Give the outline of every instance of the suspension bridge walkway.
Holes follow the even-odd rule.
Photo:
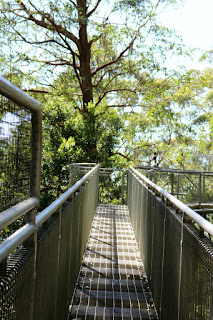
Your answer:
[[[69,319],[83,318],[89,319],[93,318],[102,319],[158,319],[156,310],[154,306],[143,264],[141,260],[139,250],[131,224],[127,206],[111,205],[98,205],[93,221],[80,272],[70,308]]]
[[[70,168],[70,180],[68,190],[43,210],[38,212],[40,193],[41,131],[41,107],[37,102],[0,76],[1,109],[0,126],[1,159],[0,196],[0,224],[1,232],[0,255],[0,319],[38,320],[85,319],[148,319],[171,320],[213,320],[213,225],[207,218],[211,215],[213,206],[208,200],[213,176],[212,172],[181,171],[156,168],[132,167],[125,171],[116,169],[100,168],[98,164],[73,164]],[[112,194],[115,189],[120,191],[120,204],[113,204]],[[21,143],[25,148],[20,149]]]

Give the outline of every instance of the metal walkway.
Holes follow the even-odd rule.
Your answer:
[[[143,265],[130,221],[127,206],[115,205],[99,205],[96,211],[81,268],[74,293],[68,319],[158,319],[156,311],[145,273]]]

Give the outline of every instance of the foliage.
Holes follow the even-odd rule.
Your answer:
[[[184,49],[179,38],[175,36],[174,32],[156,23],[157,10],[164,4],[177,2],[161,0],[157,2],[149,0],[137,1],[118,0],[114,1],[99,0],[95,1],[57,1],[1,0],[0,29],[2,40],[1,59],[5,59],[1,69],[9,79],[15,80],[18,85],[30,92],[40,101],[43,108],[43,122],[42,205],[50,202],[63,191],[68,182],[68,167],[71,162],[98,162],[103,166],[124,168],[131,163],[141,161],[145,164],[183,168],[190,167],[190,153],[196,151],[208,152],[212,146],[211,142],[213,123],[211,112],[212,100],[212,70],[199,71],[193,70],[178,72],[164,68],[164,63],[170,56],[183,54]],[[152,160],[155,153],[157,154],[156,163]]]
[[[41,1],[1,0],[0,29],[4,46],[2,54],[5,63],[4,68],[14,71],[18,69],[25,75],[25,81],[27,81],[27,73],[31,87],[34,82],[38,84],[44,83],[52,85],[52,79],[56,79],[63,69],[71,68],[72,86],[71,92],[76,94],[72,97],[77,107],[84,112],[88,111],[87,106],[90,101],[94,101],[97,106],[105,97],[109,99],[119,91],[119,82],[128,77],[137,78],[138,70],[143,69],[155,72],[161,70],[160,65],[167,55],[182,50],[180,42],[171,31],[157,24],[155,18],[160,4],[171,3],[175,1],[161,0],[156,3],[152,0],[140,1],[110,1],[100,0],[94,1],[80,0],[72,1],[64,0],[59,2],[43,0]],[[121,91],[131,92],[136,91],[124,86]],[[134,88],[138,87],[139,79],[136,79]],[[105,12],[103,18],[99,12]],[[115,19],[119,22],[114,23]]]

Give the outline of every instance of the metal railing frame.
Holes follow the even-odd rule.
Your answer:
[[[75,180],[76,176],[75,175],[77,170],[82,175],[88,173],[88,171],[92,169],[92,168],[98,164],[94,163],[72,163],[70,164],[69,175],[69,187],[70,187],[75,184]]]
[[[37,240],[37,234],[41,226],[45,228],[45,224],[48,224],[48,219],[57,216],[60,221],[63,213],[70,204],[76,200],[77,195],[84,191],[85,186],[88,184],[90,179],[92,179],[94,175],[98,175],[99,171],[99,165],[96,165],[85,175],[51,204],[46,208],[35,216],[35,223],[27,223],[21,228],[15,232],[0,244],[0,263],[4,263],[7,259],[8,255],[20,245],[24,244],[24,246],[28,245],[29,241],[33,236],[34,244],[35,244],[33,254],[33,267],[31,271],[33,275],[32,279],[31,288],[31,292],[29,310],[29,320],[34,320],[34,311],[36,307],[36,302],[34,296],[35,296],[36,278],[37,262],[36,264],[37,254],[37,248],[38,244],[36,240]],[[97,206],[97,195],[94,205]],[[55,320],[57,319],[57,315],[55,311]],[[29,203],[24,206],[29,208]],[[55,302],[55,309],[57,308],[57,304]],[[22,207],[22,213],[25,211]],[[17,207],[19,208],[19,204]]]
[[[213,172],[211,171],[206,171],[190,170],[174,169],[163,168],[155,166],[146,166],[140,165],[136,165],[132,167],[136,169],[152,170],[155,170],[161,172],[171,172],[183,174],[190,173],[197,174],[199,175],[201,173],[212,175],[213,175]]]
[[[125,187],[125,176],[126,176],[128,172],[129,171],[125,169],[113,168],[108,168],[100,167],[99,170],[99,176],[109,177],[115,170],[121,171],[122,172],[121,185],[121,205],[125,203],[124,197]],[[77,170],[82,173],[85,173],[95,165],[97,165],[94,163],[72,163],[70,166],[70,173],[69,186],[72,186],[75,179],[73,179]]]
[[[34,99],[28,95],[20,89],[1,76],[0,77],[0,94],[4,96],[20,106],[31,111],[32,119],[31,118],[32,126],[32,157],[31,188],[30,192],[31,194],[31,198],[5,211],[0,213],[0,221],[1,229],[12,223],[14,221],[24,215],[26,215],[27,222],[34,224],[35,220],[35,216],[36,212],[32,210],[39,206],[40,190],[41,161],[42,135],[42,110],[40,104]]]
[[[35,224],[33,225],[29,223],[26,224],[21,228],[10,236],[4,241],[0,245],[0,262],[2,262],[9,254],[11,252],[24,242],[27,238],[31,235],[52,215],[65,204],[68,200],[70,201],[77,191],[79,191],[82,187],[93,175],[98,169],[100,165],[96,165],[95,167],[90,170],[87,174],[71,187],[51,204],[37,215],[35,219]]]
[[[163,197],[172,205],[177,209],[184,213],[188,218],[198,224],[198,225],[202,231],[206,231],[209,235],[213,236],[213,224],[208,221],[200,215],[183,203],[172,195],[156,184],[140,173],[134,168],[133,167],[129,170],[147,185],[147,187]]]
[[[188,297],[184,296],[184,289],[187,281],[186,272],[183,267],[187,262],[183,262],[183,250],[186,250],[187,243],[184,239],[184,229],[186,231],[198,241],[204,249],[210,260],[207,269],[211,264],[213,232],[213,224],[212,224],[179,200],[139,172],[134,168],[129,168],[128,193],[128,204],[131,219],[136,236],[144,261],[145,267],[145,271],[149,274],[149,278],[152,288],[155,292],[153,299],[158,301],[158,310],[160,319],[168,319],[171,317],[175,319],[184,319],[183,314],[188,314],[187,306],[184,309],[184,302]],[[178,231],[178,241],[176,235],[171,235],[175,242],[169,242],[166,238],[166,234],[168,236],[167,226],[174,222],[173,229],[179,225]],[[164,288],[168,279],[170,279],[169,290],[170,297],[165,298]],[[171,265],[171,261],[167,262],[170,254],[175,259],[176,265]],[[154,253],[158,252],[163,260],[158,260],[154,259]],[[197,277],[195,284],[195,288],[199,291],[199,281]],[[212,297],[209,288],[207,300]],[[175,276],[177,280],[176,283],[171,282]],[[190,306],[192,307],[196,300],[192,300]],[[206,302],[207,309],[212,302]],[[161,230],[155,234],[155,228]],[[202,319],[207,319],[202,312]],[[174,296],[178,298],[174,304]],[[178,278],[176,272],[179,268],[179,273]],[[195,222],[195,228],[191,227]],[[160,208],[161,212],[155,211]],[[209,234],[211,239],[206,238]],[[205,272],[211,274],[210,270]],[[185,282],[182,283],[182,276]],[[174,248],[174,257],[172,252]],[[192,271],[193,273],[193,266],[191,265]],[[147,241],[149,238],[149,246]],[[160,270],[160,275],[157,270]],[[191,278],[190,281],[195,281]],[[208,287],[211,288],[211,283]],[[190,251],[191,247],[189,243]]]
[[[28,199],[11,208],[0,213],[0,217],[1,229],[9,225],[24,215],[26,224],[1,243],[0,248],[0,255],[1,273],[2,275],[6,274],[7,264],[7,256],[19,245],[25,242],[25,246],[33,248],[33,268],[32,273],[35,274],[36,266],[37,230],[35,222],[36,216],[36,212],[40,202],[40,190],[41,168],[42,131],[42,110],[39,103],[20,89],[1,76],[0,77],[0,94],[4,96],[22,108],[29,110],[31,113],[32,135],[31,150],[31,174],[30,193],[31,197]],[[33,301],[35,280],[32,284],[31,295],[30,309],[32,318],[33,314]]]
[[[159,172],[160,173],[171,173],[171,194],[177,196],[178,199],[180,195],[185,195],[180,193],[179,177],[181,176],[185,176],[189,181],[198,191],[199,195],[197,205],[193,203],[194,204],[188,204],[188,206],[193,207],[197,206],[199,210],[202,207],[206,207],[205,203],[205,199],[206,181],[206,177],[212,177],[213,179],[213,172],[211,171],[207,171],[187,170],[171,169],[156,167],[145,166],[139,165],[134,166],[135,170],[136,169],[146,170],[146,176],[151,179],[150,174],[151,174]],[[192,180],[190,179],[189,175],[191,175],[198,176],[199,180],[198,184],[194,184]],[[177,191],[175,194],[174,190],[174,175],[177,175],[177,188],[176,186]],[[157,177],[153,177],[155,183],[157,183]],[[212,206],[209,205],[212,209],[213,205]]]

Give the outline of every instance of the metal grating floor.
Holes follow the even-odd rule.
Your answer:
[[[71,304],[68,319],[107,319],[158,319],[157,314],[144,270],[137,244],[131,224],[127,207],[119,205],[99,205],[96,210],[82,265]]]

